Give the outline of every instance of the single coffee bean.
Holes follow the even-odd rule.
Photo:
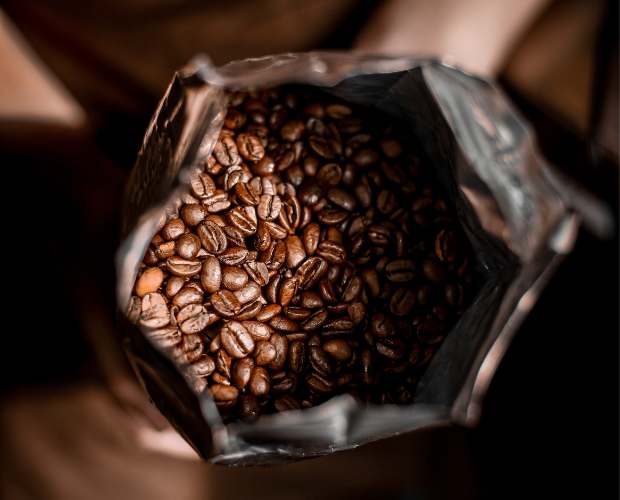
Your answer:
[[[261,340],[269,340],[273,332],[272,328],[268,325],[263,322],[257,320],[255,321],[243,321],[242,324],[254,339],[258,341]]]
[[[395,331],[394,325],[391,319],[387,316],[382,313],[377,313],[372,316],[370,324],[371,326],[371,330],[374,336],[383,338],[394,335]]]
[[[237,136],[236,144],[239,152],[243,158],[254,162],[258,162],[263,158],[265,153],[264,148],[258,137],[250,134],[242,133]]]
[[[255,345],[254,341],[249,333],[241,323],[236,321],[229,321],[222,329],[220,334],[222,345],[229,355],[234,358],[241,358],[246,356],[254,350]]]
[[[241,390],[243,390],[249,382],[252,371],[255,365],[254,359],[250,357],[246,357],[236,361],[233,366],[231,370],[231,379],[234,385]]]
[[[164,297],[160,293],[154,292],[146,294],[142,299],[142,311],[140,315],[140,324],[145,327],[150,328],[160,328],[169,324],[170,320],[170,314]]]
[[[445,272],[442,267],[439,263],[433,260],[424,260],[422,267],[424,276],[430,281],[436,283],[442,283],[446,277]]]
[[[274,346],[276,350],[276,355],[272,362],[268,365],[271,370],[276,371],[282,370],[286,362],[288,355],[288,341],[286,337],[282,335],[274,333],[271,337],[270,341]]]
[[[202,205],[196,203],[194,204],[190,204],[184,205],[181,211],[181,217],[184,223],[191,227],[193,227],[197,225],[203,221],[206,215],[206,212]]]
[[[224,136],[216,142],[213,153],[218,162],[225,167],[240,163],[240,159],[238,150],[234,140],[229,136]]]
[[[292,277],[284,280],[280,286],[278,296],[278,300],[280,305],[284,307],[288,305],[294,296],[297,292],[298,284],[298,277]]]
[[[227,385],[227,386],[231,385],[230,379],[224,375],[218,372],[216,372],[212,374],[211,379],[211,384],[218,384]]]
[[[219,254],[225,251],[227,247],[227,238],[222,228],[212,221],[209,220],[197,227],[197,233],[201,242],[203,247],[211,254]]]
[[[193,259],[197,254],[200,249],[201,243],[199,238],[195,235],[191,233],[187,233],[182,235],[177,239],[175,248],[177,253],[181,258],[188,259]]]
[[[207,293],[215,293],[220,289],[222,278],[222,272],[220,263],[217,258],[210,256],[204,260],[202,266],[201,277],[200,277],[202,286]]]
[[[339,339],[334,339],[326,341],[323,345],[323,350],[331,356],[338,361],[344,361],[348,360],[352,356],[352,351],[350,346],[345,340]]]
[[[215,401],[224,401],[222,402],[234,401],[238,398],[238,390],[234,386],[219,384],[214,384],[209,389]]]
[[[161,235],[166,241],[175,240],[181,236],[185,231],[185,225],[182,219],[178,218],[174,218],[165,224],[161,231]]]
[[[164,349],[170,348],[178,344],[182,341],[182,335],[176,326],[166,326],[161,328],[151,329],[145,331],[147,337],[154,343],[161,348]]]
[[[393,260],[385,266],[385,273],[388,280],[399,283],[408,282],[414,279],[415,275],[415,265],[413,261],[406,259]]]
[[[221,226],[223,230],[226,235],[228,242],[228,247],[233,247],[237,246],[242,247],[246,247],[245,239],[245,235],[237,228],[232,226],[224,225]]]
[[[256,317],[257,314],[259,313],[263,306],[262,302],[259,300],[255,300],[242,305],[238,312],[234,318],[240,321],[250,320]]]
[[[301,295],[301,299],[300,306],[312,309],[319,308],[323,307],[323,301],[321,297],[318,293],[310,291],[304,291]]]
[[[144,269],[136,282],[135,289],[136,294],[139,297],[143,297],[149,293],[156,292],[160,287],[164,279],[164,274],[161,269],[154,267]]]
[[[260,366],[268,365],[275,359],[276,355],[276,349],[273,344],[266,340],[261,340],[256,344],[254,356],[256,364]]]
[[[416,301],[416,295],[414,291],[406,288],[399,288],[394,293],[390,301],[390,311],[397,316],[405,316],[410,313]]]
[[[172,304],[180,308],[181,308],[189,304],[201,303],[203,299],[203,291],[192,287],[187,286],[182,289],[174,296],[172,300]]]
[[[255,301],[260,296],[261,290],[259,285],[252,281],[249,281],[244,287],[234,292],[235,297],[240,304],[244,304]]]
[[[256,365],[252,371],[250,379],[248,383],[248,388],[250,392],[254,395],[258,397],[268,395],[270,388],[270,379],[269,374],[265,368]]]
[[[285,309],[285,313],[288,318],[294,321],[302,321],[308,318],[313,312],[309,309],[301,307],[290,306]]]
[[[304,370],[305,352],[305,345],[303,341],[293,341],[289,346],[289,366],[291,370],[296,373],[300,373]]]
[[[215,363],[212,357],[206,354],[202,354],[197,360],[192,363],[190,368],[194,376],[199,377],[206,377],[212,374],[215,370]]]
[[[328,266],[326,262],[321,257],[310,257],[297,269],[296,274],[299,283],[299,287],[304,290],[314,287],[319,280],[323,277],[327,270]]]
[[[216,190],[216,186],[212,178],[207,173],[202,173],[197,176],[193,177],[190,183],[191,191],[194,196],[200,199],[203,199],[213,194]]]
[[[237,246],[235,247],[230,247],[228,248],[218,256],[219,260],[224,264],[228,266],[235,266],[241,264],[247,260],[249,252],[247,248]]]
[[[230,318],[234,316],[239,312],[241,305],[235,294],[228,290],[220,290],[211,295],[211,303],[216,312],[223,317]]]
[[[272,221],[278,218],[280,211],[282,207],[282,203],[280,197],[276,195],[263,194],[260,199],[257,209],[257,214],[260,219],[267,221]]]
[[[269,304],[264,306],[256,316],[256,320],[260,322],[266,323],[274,317],[280,314],[282,307],[278,304]]]
[[[269,281],[269,272],[266,264],[262,262],[251,261],[243,263],[243,269],[246,271],[250,278],[260,286],[265,286]]]
[[[355,325],[361,324],[366,316],[366,307],[363,302],[354,302],[347,305],[347,312],[349,316]]]
[[[216,370],[226,378],[230,379],[231,373],[232,361],[232,357],[222,348],[216,351],[215,360]]]
[[[177,276],[184,277],[190,277],[195,275],[199,273],[202,266],[200,261],[196,259],[185,259],[181,257],[169,257],[166,262],[166,267],[168,271]]]
[[[313,391],[324,394],[328,394],[333,392],[335,386],[334,382],[327,378],[322,376],[317,373],[313,373],[306,378],[306,385]]]
[[[228,214],[228,219],[231,225],[247,236],[252,235],[257,231],[257,224],[256,209],[252,206],[247,206],[245,207],[237,207],[231,210]]]
[[[335,205],[344,209],[344,210],[351,211],[355,208],[356,204],[355,198],[345,190],[336,188],[333,188],[328,191],[327,196],[328,200]]]
[[[379,154],[374,150],[369,148],[365,148],[359,150],[354,154],[352,158],[356,165],[363,168],[367,168],[376,163],[379,159]]]
[[[269,325],[276,330],[283,332],[294,332],[300,330],[297,322],[293,321],[282,315],[279,315],[274,317],[270,320]]]
[[[338,264],[342,262],[346,259],[346,252],[343,246],[337,243],[328,240],[324,240],[319,244],[316,254],[328,262],[334,264]]]
[[[314,331],[318,329],[327,321],[328,317],[328,313],[326,309],[320,309],[313,314],[306,320],[301,323],[301,328],[305,331]]]
[[[222,269],[222,283],[226,289],[234,291],[238,290],[244,287],[248,282],[248,274],[242,269],[236,266],[224,266]]]

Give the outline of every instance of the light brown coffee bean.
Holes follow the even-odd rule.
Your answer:
[[[282,203],[280,197],[276,195],[263,194],[260,199],[257,209],[257,214],[260,219],[267,221],[272,221],[278,218],[280,211],[282,207]]]
[[[211,295],[211,303],[216,312],[223,317],[230,318],[234,316],[239,312],[241,305],[234,293],[228,290],[220,290]]]
[[[145,330],[145,335],[154,343],[161,348],[164,349],[170,348],[178,344],[182,341],[182,335],[176,326],[164,326],[166,327]]]
[[[272,328],[268,325],[261,321],[255,320],[257,321],[243,321],[242,324],[254,339],[258,341],[263,340],[269,340],[273,332]]]
[[[260,322],[268,322],[274,317],[280,314],[283,308],[278,304],[269,304],[264,306],[256,316],[255,319]]]
[[[140,315],[140,324],[145,327],[150,328],[160,328],[169,324],[170,320],[170,314],[164,298],[160,293],[154,292],[146,294],[142,299],[142,311]]]
[[[193,259],[197,255],[201,245],[200,239],[194,234],[190,233],[187,233],[182,235],[177,239],[175,248],[176,252],[181,258],[188,259]]]
[[[256,364],[260,366],[268,365],[275,359],[276,355],[276,349],[273,344],[266,340],[261,340],[256,344],[254,356]]]
[[[220,254],[226,250],[228,241],[226,235],[221,227],[211,220],[207,220],[197,228],[197,233],[203,246],[207,252],[217,255]]]
[[[245,235],[248,236],[254,234],[257,229],[257,216],[256,209],[252,206],[248,206],[244,207],[237,207],[231,210],[228,214],[228,219],[231,224],[238,229]]]
[[[184,307],[189,304],[201,303],[203,299],[203,292],[195,287],[190,287],[186,286],[179,291],[172,299],[172,304],[180,308]]]
[[[203,199],[207,197],[212,195],[216,190],[216,186],[212,178],[206,173],[201,173],[200,175],[194,176],[190,182],[191,191],[194,196],[200,199]]]
[[[240,159],[238,150],[234,140],[229,136],[224,136],[216,142],[213,153],[218,162],[225,167],[240,163]]]
[[[248,281],[246,285],[242,288],[234,292],[234,295],[240,304],[244,304],[255,301],[260,296],[261,290],[259,285],[252,281]]]
[[[135,288],[136,295],[143,297],[147,294],[157,291],[163,282],[164,274],[158,267],[151,267],[143,270],[136,283]]]
[[[209,256],[204,261],[202,265],[201,278],[201,283],[205,291],[209,293],[215,293],[220,289],[222,278],[222,272],[219,260],[215,257]]]
[[[224,264],[228,266],[235,266],[241,264],[247,260],[249,252],[247,248],[238,246],[234,247],[230,247],[228,248],[218,256],[219,260]]]
[[[269,272],[266,264],[262,262],[253,261],[249,262],[245,262],[243,265],[243,269],[246,271],[250,278],[260,286],[266,286],[269,281]]]
[[[239,394],[238,390],[235,386],[220,384],[215,384],[208,388],[212,395],[214,400],[218,402],[224,402],[235,401]]]

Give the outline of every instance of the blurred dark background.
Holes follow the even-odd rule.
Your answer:
[[[0,11],[0,162],[4,174],[5,280],[7,294],[0,383],[0,497],[13,499],[160,498],[368,498],[426,499],[445,498],[505,498],[571,494],[591,498],[618,497],[618,233],[603,241],[582,230],[575,246],[521,328],[497,372],[485,401],[480,425],[476,429],[447,428],[417,432],[328,457],[266,469],[229,470],[198,462],[167,426],[136,385],[114,334],[114,253],[118,243],[119,213],[124,183],[138,151],[147,123],[174,70],[196,53],[205,51],[218,65],[237,58],[287,51],[356,47],[364,50],[446,54],[468,69],[495,77],[535,129],[545,158],[606,203],[618,219],[618,2],[529,0],[518,3],[489,0],[395,0],[379,3],[364,1],[236,1],[148,0],[93,2],[7,0]]]

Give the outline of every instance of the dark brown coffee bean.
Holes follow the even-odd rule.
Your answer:
[[[453,262],[456,260],[458,253],[458,243],[456,234],[452,231],[443,229],[437,235],[434,244],[435,254],[440,261],[447,262]]]
[[[260,199],[257,209],[257,214],[260,219],[268,221],[272,221],[278,218],[282,205],[280,197],[276,195],[263,194]]]
[[[211,296],[211,304],[218,314],[223,317],[230,318],[234,316],[239,312],[241,305],[234,293],[228,290],[219,290]]]
[[[211,221],[207,220],[206,222],[200,225],[197,229],[197,233],[204,248],[211,254],[219,254],[226,250],[227,246],[227,240],[226,235],[221,227]]]
[[[212,374],[211,379],[211,384],[220,384],[230,386],[231,384],[229,378],[228,378],[220,373],[216,372]]]
[[[442,341],[444,337],[442,325],[440,322],[432,318],[424,318],[417,328],[417,335],[419,340],[425,344],[431,345],[436,344]]]
[[[461,307],[463,303],[463,287],[459,284],[447,284],[445,287],[445,299],[448,304],[453,307]]]
[[[252,261],[243,263],[243,268],[247,273],[251,279],[257,283],[260,287],[267,285],[269,280],[269,276],[268,269],[265,263],[261,262]]]
[[[238,390],[233,386],[220,384],[216,384],[209,387],[209,388],[214,400],[218,402],[222,401],[223,402],[235,401],[239,395]]]
[[[297,322],[293,321],[282,315],[278,315],[271,319],[269,323],[270,326],[275,329],[282,332],[294,332],[299,330],[299,326]]]
[[[390,301],[390,311],[397,316],[404,316],[410,313],[416,301],[416,294],[412,290],[404,288],[398,288],[393,294]]]
[[[398,338],[394,337],[385,338],[380,341],[376,345],[377,352],[381,355],[390,359],[399,359],[403,357],[405,353],[405,346],[402,340]]]
[[[236,321],[229,321],[222,329],[220,334],[222,345],[230,356],[234,358],[241,358],[246,356],[254,350],[255,344],[253,338],[241,323]]]
[[[298,284],[298,277],[292,277],[284,280],[280,286],[279,290],[278,299],[279,304],[283,307],[287,306],[297,292]]]
[[[158,262],[158,258],[155,252],[152,248],[148,248],[146,251],[143,261],[144,264],[148,266],[153,266],[157,264]]]
[[[273,361],[268,365],[271,370],[277,371],[282,370],[286,362],[288,355],[288,341],[285,336],[275,333],[274,333],[270,339],[270,341],[276,349],[276,355]]]
[[[326,280],[322,280],[319,285],[319,289],[322,299],[329,304],[334,304],[337,300],[336,294],[334,290],[331,282]]]
[[[287,259],[287,264],[289,268],[295,268],[305,259],[306,255],[304,246],[301,240],[298,236],[293,235],[287,237],[285,241],[286,245]]]
[[[217,292],[220,288],[222,279],[222,273],[220,263],[217,258],[210,256],[204,260],[202,267],[201,278],[201,283],[205,291],[209,293]]]
[[[380,293],[380,282],[378,274],[375,269],[365,269],[362,273],[362,278],[367,287],[369,292],[372,297],[377,297]]]
[[[346,258],[346,252],[343,246],[337,243],[327,240],[323,240],[319,245],[316,254],[321,257],[331,264],[338,264],[343,262]]]
[[[309,255],[313,255],[318,247],[320,236],[320,226],[315,223],[311,223],[304,228],[302,240],[307,254]]]
[[[200,261],[196,259],[186,259],[179,257],[169,257],[166,262],[166,268],[173,274],[177,276],[184,277],[190,277],[195,275],[199,273],[201,269],[202,265]]]
[[[290,319],[294,321],[302,321],[308,318],[312,313],[311,309],[300,307],[291,306],[285,308],[285,315]]]
[[[244,287],[234,292],[233,291],[234,295],[240,304],[245,304],[257,300],[260,295],[261,291],[260,286],[253,281],[249,281]]]
[[[248,388],[250,392],[254,395],[259,397],[264,396],[268,394],[270,389],[270,378],[266,368],[256,366],[252,371],[250,379],[248,383]]]
[[[357,150],[351,159],[360,167],[365,168],[369,167],[374,164],[379,160],[379,154],[374,149],[367,148]]]
[[[328,313],[326,309],[320,309],[314,313],[306,320],[301,323],[301,328],[306,331],[314,331],[318,329],[327,321],[328,317]]]
[[[193,227],[197,225],[203,221],[206,215],[206,212],[202,205],[198,204],[187,204],[182,207],[181,212],[181,217],[184,223],[191,227]]]
[[[352,302],[358,299],[362,290],[363,284],[362,279],[358,276],[353,276],[349,281],[347,285],[344,289],[342,293],[342,300],[345,302]]]
[[[164,273],[158,267],[153,267],[151,268],[146,268],[138,278],[136,282],[135,289],[136,295],[143,297],[147,294],[157,291],[163,282],[164,278]]]
[[[239,396],[238,405],[237,403],[239,418],[246,422],[253,422],[257,420],[260,415],[260,406],[257,398],[252,394],[243,394]]]
[[[294,341],[289,344],[289,366],[292,371],[296,373],[300,373],[303,371],[305,362],[305,345],[303,341]]]
[[[323,350],[331,356],[338,361],[344,361],[348,360],[352,356],[352,351],[350,346],[345,340],[339,339],[334,339],[326,341],[323,345]]]
[[[415,265],[413,261],[406,259],[398,259],[400,260],[395,260],[388,263],[385,268],[385,273],[388,280],[399,283],[412,281],[415,276]]]
[[[328,159],[332,159],[336,156],[332,146],[329,141],[328,141],[323,138],[315,136],[313,136],[308,139],[308,142],[312,150],[319,156]]]
[[[290,395],[285,395],[276,399],[274,403],[274,407],[276,411],[281,412],[294,410],[298,410],[302,407],[297,399]]]
[[[368,227],[367,235],[371,242],[377,245],[388,245],[390,241],[390,229],[384,225],[380,224],[374,224]]]
[[[252,171],[259,176],[264,176],[273,175],[276,170],[274,161],[269,155],[265,155],[260,161],[251,166]]]
[[[206,354],[202,354],[196,361],[192,363],[191,368],[192,374],[197,377],[206,377],[212,374],[215,370],[215,363],[212,357]]]
[[[361,178],[359,183],[355,187],[354,192],[362,207],[366,208],[370,206],[372,201],[372,191],[368,182],[367,176],[366,178],[365,176]]]
[[[381,313],[377,313],[372,316],[371,321],[371,330],[374,336],[382,338],[394,335],[395,331],[394,325],[391,319],[387,316]]]
[[[175,240],[181,236],[185,231],[185,225],[182,219],[178,218],[174,218],[165,224],[161,231],[161,235],[166,241]]]
[[[254,356],[256,364],[260,366],[268,365],[275,359],[276,355],[276,349],[273,344],[266,340],[261,340],[256,345]]]
[[[267,227],[263,221],[259,221],[257,228],[256,236],[255,241],[255,246],[256,250],[260,251],[264,251],[268,249],[272,241],[271,235]]]
[[[278,372],[272,376],[271,385],[273,392],[277,394],[287,393],[295,391],[297,384],[297,377],[295,373]]]
[[[257,321],[243,321],[242,324],[254,339],[258,341],[261,340],[269,340],[273,332],[270,326],[260,321],[256,320]]]
[[[244,205],[257,205],[259,201],[260,197],[260,193],[258,193],[247,183],[240,182],[235,185],[235,193],[239,201]]]
[[[343,210],[335,209],[327,209],[323,208],[318,214],[318,220],[322,223],[328,225],[337,225],[345,221],[349,216],[349,212]]]
[[[306,385],[313,391],[324,394],[328,394],[333,392],[335,385],[332,381],[316,373],[313,373],[306,378]]]
[[[283,308],[278,304],[269,304],[264,306],[256,316],[255,319],[261,322],[268,322],[274,317],[280,314]]]
[[[325,334],[329,331],[334,331],[346,333],[352,331],[354,327],[354,323],[348,318],[344,317],[345,318],[339,318],[333,319],[327,322],[323,326],[323,334]],[[345,308],[346,311],[346,305]]]
[[[319,308],[323,307],[323,301],[321,297],[318,293],[310,291],[304,291],[301,295],[301,301],[300,303],[302,307],[311,308],[309,309]]]
[[[258,137],[246,133],[242,133],[237,136],[236,143],[238,151],[243,158],[254,162],[258,162],[263,158],[265,153],[264,148]]]
[[[332,188],[327,193],[327,197],[330,202],[339,207],[345,210],[350,211],[354,210],[356,203],[356,201],[354,197],[346,191],[342,189]]]
[[[422,268],[424,276],[430,281],[436,283],[441,283],[446,280],[446,275],[444,270],[441,265],[437,262],[433,260],[425,260],[423,263]]]
[[[195,234],[187,233],[182,235],[177,239],[176,244],[176,252],[181,258],[188,259],[193,259],[197,254],[200,248],[201,243],[199,238]]]
[[[231,379],[234,385],[240,389],[243,390],[249,382],[252,371],[255,365],[254,359],[250,357],[248,357],[237,360],[234,364],[231,371]]]
[[[299,120],[290,120],[283,125],[280,131],[280,134],[283,140],[290,142],[294,142],[300,139],[305,129],[305,126],[303,122]]]
[[[254,234],[257,229],[257,220],[256,211],[253,206],[248,206],[244,207],[237,207],[231,210],[228,214],[228,219],[231,224],[247,236]]]
[[[347,305],[347,312],[349,316],[355,325],[362,323],[366,316],[366,306],[361,302],[355,302]]]

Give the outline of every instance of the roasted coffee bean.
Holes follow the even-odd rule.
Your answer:
[[[260,199],[257,209],[257,214],[260,219],[267,221],[272,221],[278,218],[282,205],[281,198],[277,195],[263,194]]]
[[[215,368],[215,363],[212,357],[203,353],[198,359],[191,364],[190,368],[194,376],[199,377],[206,377],[210,375],[214,372]]]
[[[258,321],[263,322],[267,322],[276,316],[280,314],[282,307],[278,304],[270,304],[263,306],[255,318]]]
[[[226,250],[227,246],[227,238],[222,228],[212,221],[208,220],[206,222],[200,225],[197,229],[197,233],[203,247],[211,254],[219,254]]]
[[[319,245],[316,254],[321,257],[331,264],[338,264],[342,262],[346,259],[346,252],[343,246],[339,244],[329,240],[323,240]]]
[[[201,269],[202,265],[200,261],[196,259],[185,259],[181,257],[169,257],[166,262],[166,267],[169,272],[180,277],[190,277],[199,273]]]
[[[173,326],[164,326],[166,327],[146,330],[146,334],[148,338],[161,348],[164,349],[170,348],[180,343],[183,337],[177,327]]]
[[[297,292],[298,284],[298,277],[292,277],[284,280],[280,286],[279,290],[278,297],[279,304],[283,307],[287,306],[291,301],[293,297]]]
[[[246,422],[253,422],[259,417],[260,413],[260,406],[257,398],[252,394],[242,394],[239,398],[237,405],[240,419]]]
[[[268,365],[271,370],[277,371],[282,370],[286,362],[288,355],[288,341],[286,337],[279,334],[275,333],[271,336],[270,341],[274,346],[276,350],[276,355],[272,362]]]
[[[256,366],[252,371],[250,379],[248,383],[248,388],[250,392],[254,395],[259,397],[267,395],[270,389],[270,379],[269,374],[266,369],[262,367]]]
[[[209,293],[215,293],[220,289],[222,278],[222,272],[219,260],[215,257],[209,256],[204,261],[202,265],[201,278],[201,283],[205,291]]]
[[[224,266],[222,270],[222,282],[223,286],[229,290],[235,291],[240,289],[244,287],[248,282],[248,274],[242,269],[236,266]]]
[[[382,338],[394,335],[395,329],[393,322],[390,318],[382,313],[377,313],[372,316],[370,324],[371,326],[371,330],[374,336]]]
[[[306,331],[314,331],[318,329],[327,321],[328,317],[328,313],[326,309],[320,309],[314,313],[307,319],[301,323],[301,328]]]
[[[337,225],[342,223],[349,217],[350,213],[347,211],[336,209],[325,209],[320,210],[318,214],[318,220],[322,223],[328,225]]]
[[[356,207],[356,201],[354,197],[346,191],[342,189],[333,188],[328,191],[327,196],[328,200],[335,205],[344,209],[344,210],[351,211]]]
[[[213,153],[218,162],[225,167],[240,163],[240,159],[238,150],[234,140],[229,136],[224,136],[216,142]]]
[[[234,385],[239,389],[243,390],[249,382],[252,371],[255,365],[254,359],[250,357],[246,357],[236,361],[233,366],[231,370],[231,379]]]
[[[256,316],[261,310],[263,305],[260,300],[256,300],[242,305],[235,317],[238,321],[250,320],[256,317]]]
[[[332,381],[316,373],[313,373],[306,378],[306,385],[313,391],[324,394],[328,394],[333,392],[335,385]]]
[[[426,279],[432,282],[437,283],[442,283],[446,277],[445,272],[442,267],[438,262],[429,259],[424,261],[422,267],[423,273]]]
[[[265,286],[269,281],[269,273],[266,264],[262,262],[251,261],[243,263],[243,269],[246,271],[250,278],[260,286]]]
[[[294,321],[302,321],[308,318],[313,312],[309,309],[301,307],[290,306],[285,309],[285,315],[290,319]]]
[[[255,344],[253,339],[242,323],[235,321],[231,321],[223,326],[220,334],[222,345],[228,354],[234,358],[241,358],[246,356],[254,350]]]
[[[239,312],[241,305],[234,292],[227,290],[219,290],[211,296],[211,303],[216,312],[223,317],[230,318],[234,316]]]
[[[347,312],[349,316],[355,325],[361,324],[366,316],[366,307],[363,302],[355,302],[347,305]]]
[[[281,315],[279,315],[272,318],[269,323],[270,326],[275,329],[282,332],[294,332],[300,330],[297,322],[293,321],[286,317]]]
[[[401,338],[389,337],[391,338],[385,338],[380,341],[376,343],[376,348],[378,353],[383,356],[390,359],[399,359],[403,357],[405,353],[405,346]]]
[[[319,285],[319,289],[322,299],[329,304],[333,304],[337,301],[336,292],[335,292],[331,282],[326,280],[322,280]]]
[[[352,351],[350,346],[345,340],[339,339],[334,339],[326,341],[323,345],[323,350],[331,356],[338,361],[345,361],[349,359],[352,355]]]
[[[287,263],[288,267],[292,269],[295,268],[305,259],[306,255],[304,246],[301,240],[298,236],[293,235],[287,237],[285,241],[286,245],[286,249]]]
[[[405,316],[410,313],[416,301],[416,295],[414,291],[406,288],[398,288],[393,294],[390,300],[390,311],[397,316]]]
[[[302,407],[297,399],[290,395],[285,395],[280,397],[275,400],[274,405],[276,411],[281,412],[294,410],[298,410]]]
[[[305,345],[303,341],[294,341],[289,344],[289,366],[292,371],[296,373],[300,373],[304,370],[305,352]]]
[[[249,252],[247,248],[236,246],[238,247],[230,247],[228,248],[218,256],[219,260],[224,264],[228,266],[233,266],[241,264],[247,260]]]
[[[213,397],[216,402],[226,402],[235,401],[239,394],[237,389],[233,386],[221,384],[213,384],[209,389]]]
[[[260,160],[251,167],[254,173],[259,176],[264,176],[273,175],[276,170],[274,160],[270,156],[266,155]]]
[[[350,302],[354,301],[358,299],[362,290],[363,284],[362,279],[358,276],[353,276],[345,287],[342,293],[342,300],[345,302]]]
[[[181,308],[189,304],[201,303],[203,299],[203,291],[194,287],[186,286],[179,291],[172,299],[172,304],[180,308]]]
[[[149,293],[156,292],[162,284],[164,279],[164,274],[161,269],[154,267],[144,269],[136,282],[135,289],[136,295],[143,297]]]
[[[231,374],[232,358],[224,349],[221,348],[216,351],[215,360],[216,370],[221,374],[227,378],[230,378]]]
[[[262,340],[256,344],[254,356],[256,364],[260,366],[268,365],[275,359],[276,355],[276,349],[273,344],[266,340]]]
[[[180,236],[176,242],[176,247],[175,245],[176,252],[181,258],[188,259],[193,259],[197,254],[200,248],[201,243],[199,238],[195,235],[191,233],[187,233]]]
[[[415,277],[414,262],[406,259],[398,259],[400,260],[395,260],[388,263],[385,268],[385,274],[388,280],[399,283],[408,282],[412,280]]]
[[[236,144],[239,152],[243,158],[254,162],[258,162],[263,158],[265,153],[264,148],[258,137],[254,135],[242,133],[237,136]]]
[[[257,321],[243,321],[242,324],[254,339],[258,341],[261,340],[269,340],[273,332],[272,328],[268,325],[261,321],[255,320]]]
[[[323,307],[323,301],[321,297],[318,293],[310,291],[304,291],[301,295],[301,299],[300,306],[312,309],[319,308]]]
[[[166,241],[175,240],[182,235],[185,231],[185,225],[182,219],[178,218],[174,218],[165,224],[160,233],[161,235]]]
[[[244,287],[234,292],[234,296],[240,304],[244,304],[255,301],[260,295],[261,290],[259,285],[252,281],[249,281]]]
[[[160,293],[154,292],[146,294],[142,299],[141,307],[140,322],[141,325],[148,328],[160,328],[166,326],[170,321],[170,314],[164,297]]]
[[[256,211],[253,206],[248,206],[244,207],[237,207],[231,210],[228,214],[228,218],[229,222],[246,236],[253,235],[257,229],[257,222]]]
[[[216,190],[216,186],[213,180],[207,173],[202,173],[192,178],[190,184],[192,194],[198,198],[203,199],[208,197],[214,194]]]

